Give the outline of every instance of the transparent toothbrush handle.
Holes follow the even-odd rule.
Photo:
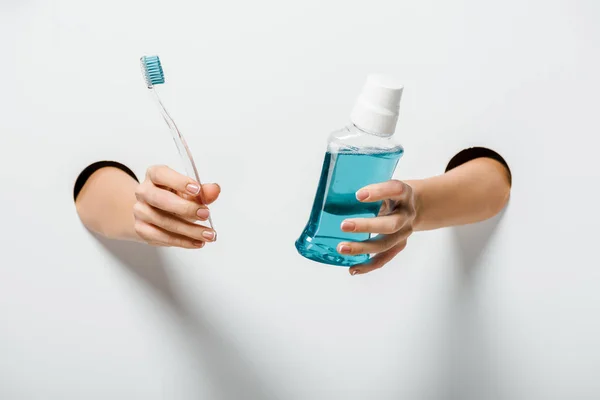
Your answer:
[[[193,158],[190,150],[183,136],[180,132],[175,123],[162,103],[155,89],[151,87],[150,91],[152,92],[153,96],[159,107],[163,118],[169,127],[174,141],[181,158],[184,164],[186,174],[197,181],[200,185],[200,191],[199,196],[202,203],[205,204],[204,196],[202,188],[202,184]],[[208,220],[210,227],[215,230],[211,215],[209,215]]]

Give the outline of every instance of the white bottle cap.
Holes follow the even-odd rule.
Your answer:
[[[393,78],[385,75],[369,75],[362,92],[358,98],[350,117],[353,124],[365,131],[375,134],[388,136],[394,134],[399,113],[399,107],[403,86]]]

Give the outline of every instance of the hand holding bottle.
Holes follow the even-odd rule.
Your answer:
[[[507,205],[511,188],[511,174],[505,162],[489,156],[490,152],[485,156],[479,156],[454,167],[443,174],[423,179],[404,182],[394,180],[366,186],[356,192],[356,198],[361,203],[383,202],[378,216],[373,218],[349,218],[342,221],[340,229],[344,232],[356,232],[377,233],[378,235],[365,241],[342,241],[337,248],[338,252],[345,254],[377,254],[365,263],[356,265],[350,268],[351,275],[366,273],[382,267],[405,248],[408,237],[415,231],[423,231],[475,223],[495,216]]]
[[[407,238],[413,233],[413,226],[417,213],[416,201],[413,189],[406,183],[396,180],[391,180],[387,182],[369,185],[356,192],[356,199],[362,203],[383,202],[378,216],[373,218],[353,218],[344,220],[341,225],[341,230],[345,232],[366,233],[379,234],[375,237],[361,242],[342,242],[337,246],[338,253],[346,255],[377,254],[366,263],[351,267],[349,271],[352,275],[363,274],[382,267],[404,249],[407,243]]]

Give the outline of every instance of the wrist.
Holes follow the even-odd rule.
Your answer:
[[[415,213],[415,217],[413,221],[413,230],[416,231],[423,230],[423,228],[425,217],[424,197],[425,181],[423,180],[405,181],[412,188],[413,192],[413,198]]]
[[[133,214],[133,209],[130,218],[128,218],[129,223],[124,227],[120,235],[121,236],[116,239],[136,242],[145,242],[139,235],[136,230],[136,220]]]
[[[413,221],[413,231],[420,231],[427,230],[427,204],[425,200],[426,199],[427,181],[426,179],[416,179],[418,180],[405,181],[412,189],[413,202],[414,206],[415,214],[415,218]]]

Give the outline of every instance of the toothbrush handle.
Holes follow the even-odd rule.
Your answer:
[[[154,89],[150,89],[159,107],[163,118],[169,127],[174,141],[181,158],[184,164],[185,169],[188,176],[196,180],[200,185],[200,191],[199,196],[202,203],[205,204],[204,196],[202,188],[202,184],[193,158],[190,150],[183,136],[177,127],[175,123],[162,103],[157,93]],[[211,216],[209,215],[208,220],[210,226],[214,231],[214,225]]]

